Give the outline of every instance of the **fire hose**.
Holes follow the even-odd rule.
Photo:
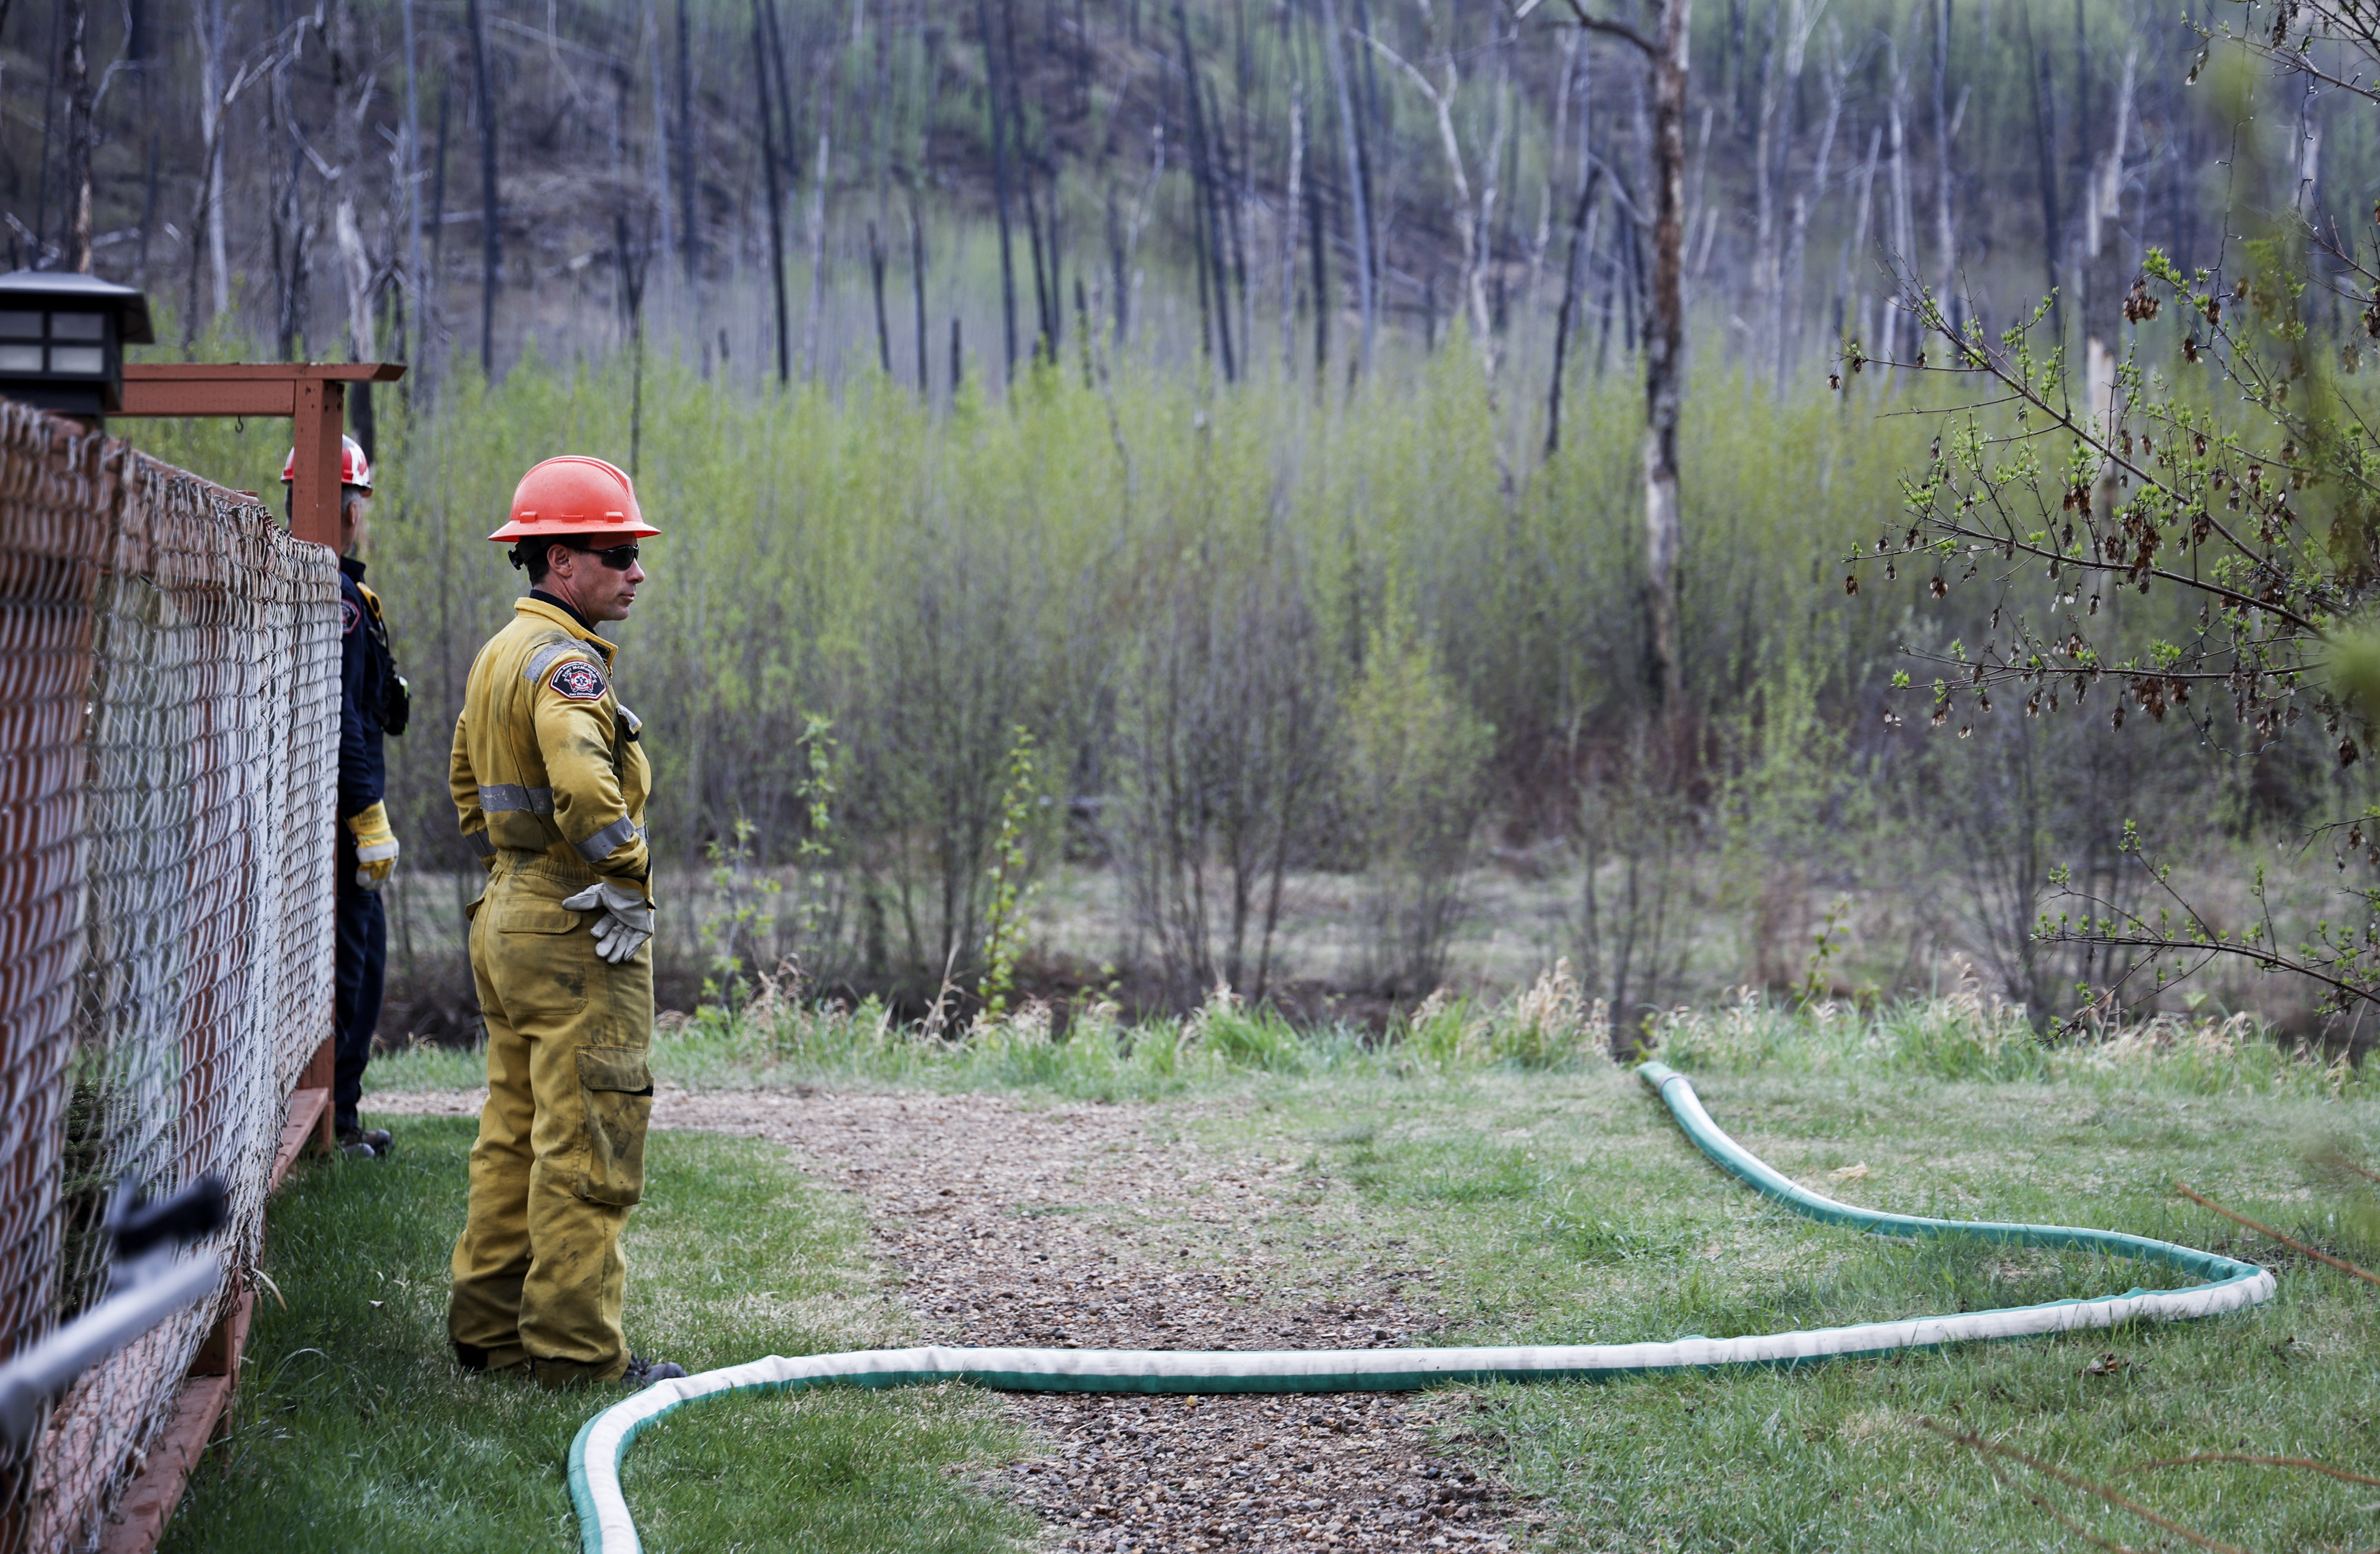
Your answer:
[[[625,1450],[643,1430],[686,1402],[738,1393],[798,1390],[837,1383],[876,1389],[959,1380],[1000,1390],[1156,1394],[1306,1393],[1418,1390],[1437,1385],[1606,1379],[1654,1373],[1795,1365],[1985,1340],[2019,1339],[2150,1320],[2194,1319],[2261,1305],[2276,1292],[2273,1274],[2259,1266],[2146,1237],[2063,1226],[1936,1219],[1856,1207],[1806,1190],[1746,1151],[1711,1120],[1685,1076],[1657,1061],[1635,1070],[1704,1155],[1764,1195],[1816,1222],[1896,1238],[1955,1240],[2103,1254],[2162,1266],[2202,1280],[2193,1286],[1935,1316],[1726,1339],[1690,1336],[1666,1342],[1581,1345],[1235,1352],[1134,1351],[927,1346],[759,1360],[657,1383],[589,1419],[569,1448],[568,1478],[586,1554],[634,1554],[642,1548],[618,1477]]]

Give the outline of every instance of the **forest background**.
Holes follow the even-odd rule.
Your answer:
[[[164,356],[405,359],[412,371],[352,415],[381,470],[370,557],[418,709],[391,759],[391,808],[403,838],[389,1038],[457,1036],[472,1024],[457,927],[475,876],[443,794],[448,728],[471,656],[519,586],[484,537],[527,463],[567,447],[623,462],[661,527],[619,678],[658,769],[665,1002],[748,998],[769,980],[916,1011],[1030,997],[1186,1009],[1220,984],[1305,1020],[1381,1021],[1436,991],[1523,985],[1561,957],[1624,1031],[1664,1006],[1745,986],[1777,997],[1888,997],[1974,981],[2046,1026],[2131,963],[2033,933],[2067,887],[2138,904],[2153,882],[2123,844],[2128,823],[2186,880],[2207,920],[2301,932],[2334,905],[2307,827],[2364,805],[2363,777],[2311,722],[2247,745],[2185,709],[2123,726],[2009,704],[1952,729],[1893,697],[1894,672],[2052,590],[2022,576],[1941,601],[1921,577],[1869,569],[1848,593],[1845,555],[1894,529],[1953,388],[1851,362],[1922,349],[1893,297],[1913,281],[1997,333],[2055,295],[2046,324],[2079,364],[2179,348],[2124,302],[2146,251],[2213,268],[2234,240],[2236,116],[2192,88],[2206,24],[2112,0],[1704,0],[1690,30],[1682,260],[1690,336],[1674,689],[1652,661],[1641,461],[1654,195],[1650,70],[1630,43],[1561,7],[1376,0],[674,1],[509,7],[493,0],[0,3],[0,214],[16,264],[92,266],[150,292]],[[2380,163],[2370,104],[2304,73],[2257,101],[2308,219],[2365,202]],[[270,489],[286,443],[279,427],[122,422],[137,442],[240,488]],[[2296,980],[2219,964],[2169,997],[2352,1040]],[[2109,637],[2153,647],[2182,604],[2110,604]],[[2307,315],[2344,342],[2362,328],[2334,291]],[[1602,19],[1649,31],[1653,10],[1624,2]]]

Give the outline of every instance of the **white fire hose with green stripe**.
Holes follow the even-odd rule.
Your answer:
[[[1706,1156],[1766,1195],[1814,1220],[1889,1237],[1953,1239],[2107,1254],[2162,1265],[2205,1281],[2193,1286],[1953,1315],[1720,1340],[1694,1336],[1664,1343],[1251,1352],[1119,1351],[930,1346],[760,1360],[657,1383],[589,1419],[570,1447],[567,1474],[587,1554],[634,1554],[641,1546],[619,1482],[619,1465],[630,1442],[650,1425],[687,1401],[741,1392],[793,1390],[831,1384],[880,1388],[961,1380],[1002,1390],[1158,1394],[1306,1393],[1416,1390],[1441,1384],[1600,1379],[1651,1373],[1800,1364],[1830,1359],[2118,1326],[2140,1319],[2182,1320],[2245,1309],[2272,1298],[2275,1277],[2258,1266],[2145,1237],[2058,1226],[1942,1220],[1856,1208],[1803,1189],[1746,1151],[1710,1120],[1686,1077],[1657,1061],[1636,1069]]]

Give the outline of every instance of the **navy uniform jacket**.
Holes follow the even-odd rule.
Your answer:
[[[385,782],[383,739],[382,688],[395,674],[380,618],[378,597],[361,583],[367,567],[360,560],[341,558],[342,673],[340,754],[338,775],[338,814],[342,821],[382,800]]]

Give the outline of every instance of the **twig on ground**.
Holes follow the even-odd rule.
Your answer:
[[[2196,1532],[2124,1497],[2014,1448],[1989,1441],[1972,1432],[1954,1430],[1923,1415],[1916,1421],[1920,1426],[1953,1442],[1985,1453],[2011,1459],[2070,1487],[2128,1511],[2197,1546],[2224,1554],[2248,1554],[2245,1550]]]
[[[2296,1468],[2317,1472],[2348,1482],[2370,1486],[2380,1486],[2380,1479],[2357,1474],[2308,1459],[2229,1452],[2204,1452],[2178,1458],[2151,1461],[2118,1470],[2121,1474],[2171,1466],[2210,1462],[2233,1462]]]
[[[2046,1496],[2015,1484],[1998,1465],[1986,1459],[1985,1465],[1995,1480],[2004,1487],[2013,1489],[2056,1521],[2068,1532],[2114,1554],[2146,1554],[2146,1552],[2095,1534],[2048,1500]]]
[[[2368,1283],[2380,1287],[2380,1276],[2341,1259],[2324,1253],[2231,1210],[2197,1193],[2183,1183],[2176,1182],[2176,1191],[2196,1203],[2309,1257],[2346,1272]]]

